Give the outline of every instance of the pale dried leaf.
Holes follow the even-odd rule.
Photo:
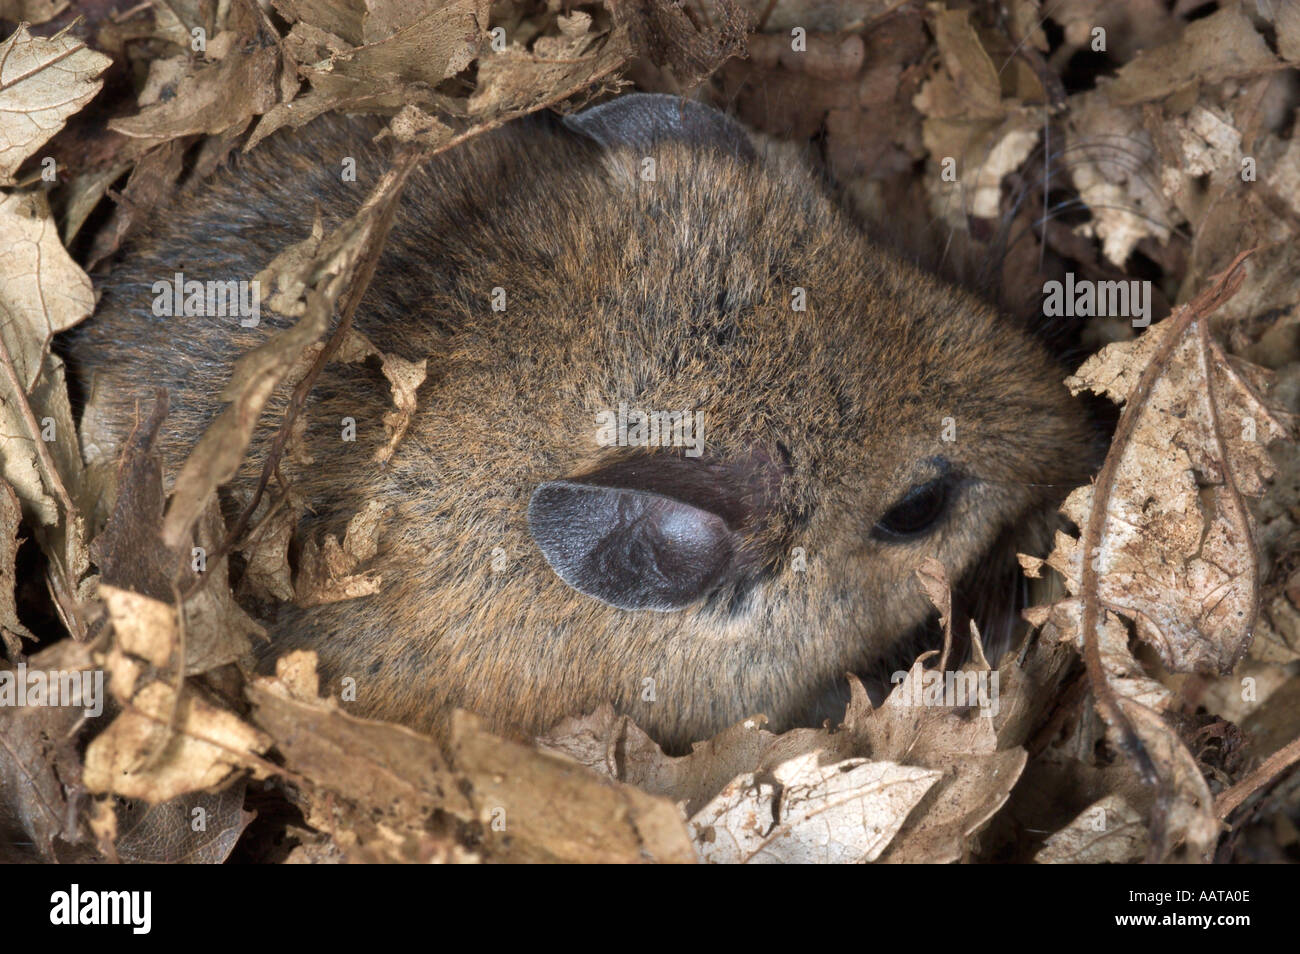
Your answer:
[[[188,793],[211,789],[240,769],[251,768],[260,773],[255,756],[271,746],[271,739],[225,710],[216,707],[193,692],[185,692],[176,710],[175,732],[166,729],[175,701],[174,689],[156,681],[142,688],[112,724],[91,742],[86,751],[83,780],[88,791],[136,798],[155,804]]]
[[[1248,496],[1261,493],[1272,468],[1265,447],[1287,433],[1282,421],[1263,403],[1249,377],[1212,340],[1203,352],[1195,321],[1177,343],[1143,407],[1120,463],[1096,562],[1102,603],[1136,620],[1140,637],[1157,649],[1166,665],[1175,671],[1228,672],[1248,647],[1257,594],[1258,561],[1247,516],[1236,506],[1233,488]],[[1086,388],[1120,401],[1128,398],[1140,374],[1175,323],[1172,318],[1153,327],[1137,341],[1111,344],[1066,382],[1076,393]],[[1058,547],[1047,561],[1077,587],[1081,554],[1076,542],[1058,536]],[[1062,509],[1082,527],[1091,508],[1092,487],[1074,490]]]
[[[1035,862],[1052,864],[1069,863],[1096,864],[1101,863],[1122,864],[1140,861],[1145,854],[1147,845],[1146,827],[1141,816],[1119,794],[1111,794],[1097,801],[1082,812],[1067,826],[1048,837],[1043,847],[1035,857]]]
[[[777,766],[770,776],[746,775],[736,779],[690,820],[702,861],[714,863],[849,863],[874,861],[886,847],[923,796],[941,778],[941,772],[890,763],[854,759],[832,764],[820,765],[820,753],[810,752]]]
[[[0,181],[10,181],[22,163],[63,127],[68,117],[80,110],[102,88],[102,81],[96,78],[113,63],[110,58],[86,47],[80,39],[67,33],[61,33],[51,38],[31,36],[24,24],[0,46]]]

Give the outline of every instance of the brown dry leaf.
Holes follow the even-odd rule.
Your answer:
[[[951,863],[970,854],[975,836],[1004,804],[1027,763],[1025,750],[999,742],[997,718],[1009,695],[1001,691],[1001,675],[970,663],[956,673],[923,669],[928,653],[919,658],[879,709],[873,709],[860,683],[851,682],[853,693],[841,732],[846,739],[853,739],[852,748],[879,759],[903,762],[941,772],[941,779],[910,816],[880,860],[892,863]],[[976,708],[955,706],[964,699],[982,704]]]
[[[409,361],[397,355],[382,352],[361,333],[353,329],[334,358],[341,361],[359,362],[373,356],[380,360],[382,373],[389,382],[396,411],[384,414],[384,422],[388,437],[387,443],[375,452],[374,460],[381,465],[390,460],[410,424],[417,407],[416,392],[427,376],[428,358],[417,361]]]
[[[254,708],[253,721],[273,738],[287,768],[318,790],[316,798],[331,792],[361,806],[364,811],[377,811],[392,824],[422,825],[433,811],[444,808],[463,818],[471,814],[468,804],[456,786],[436,742],[405,727],[357,718],[339,710],[334,700],[318,698],[314,652],[294,652],[278,660],[276,678],[260,677],[246,689]]]
[[[257,816],[243,809],[246,783],[241,780],[216,793],[195,793],[155,805],[122,800],[116,807],[118,834],[114,840],[117,854],[125,863],[186,864],[220,864],[226,860],[246,827]]]
[[[1194,83],[1208,84],[1261,71],[1274,69],[1281,65],[1239,5],[1228,5],[1208,16],[1189,23],[1178,39],[1142,53],[1121,68],[1115,80],[1106,86],[1107,96],[1118,106],[1160,99]]]
[[[590,16],[579,12],[560,20],[560,36],[537,38],[531,51],[516,42],[500,52],[487,53],[480,59],[477,88],[467,102],[470,116],[485,117],[521,114],[541,107],[560,90],[578,91],[614,74],[631,56],[630,28],[621,15],[616,16],[614,28],[606,35],[594,30]]]
[[[203,133],[216,135],[244,129],[253,117],[269,110],[279,99],[275,81],[280,65],[279,37],[270,30],[252,3],[236,3],[231,6],[229,28],[209,38],[204,56],[216,62],[196,66],[193,72],[175,84],[174,94],[164,100],[147,105],[136,115],[109,121],[109,128],[132,138],[166,140]],[[160,78],[154,82],[154,89],[165,80]]]
[[[335,834],[336,845],[356,860],[474,860],[442,838],[430,827],[443,811],[480,831],[479,850],[496,861],[692,861],[693,855],[683,822],[671,803],[601,778],[569,761],[491,735],[466,713],[456,713],[445,756],[435,740],[400,726],[356,718],[340,711],[334,701],[318,698],[314,653],[297,652],[278,660],[276,679],[261,678],[247,689],[257,724],[270,733],[300,791],[304,813],[311,824]]]
[[[438,148],[452,141],[456,133],[452,127],[414,106],[409,104],[402,107],[394,116],[387,127],[376,137],[377,141],[389,135],[402,143],[419,142],[434,148]]]
[[[230,380],[221,393],[221,400],[231,403],[205,431],[178,474],[161,534],[166,545],[175,546],[187,537],[192,524],[215,497],[217,487],[233,478],[242,463],[253,433],[269,398],[302,359],[305,351],[325,334],[337,303],[346,290],[355,302],[365,286],[357,287],[356,278],[378,256],[402,188],[420,156],[410,152],[381,178],[359,210],[330,235],[322,238],[318,222],[309,238],[280,253],[256,278],[263,288],[275,287],[268,306],[282,314],[300,317],[293,326],[278,332],[237,361]]]
[[[295,585],[295,599],[300,606],[313,606],[366,596],[379,591],[383,579],[377,574],[352,572],[377,553],[379,531],[387,507],[379,501],[371,501],[363,511],[352,516],[341,544],[335,536],[328,535],[319,548],[313,540],[305,540],[299,560],[299,570]]]
[[[71,244],[91,214],[114,182],[131,169],[131,162],[120,161],[100,169],[88,171],[72,179],[65,191],[65,204],[61,228],[62,237],[65,245]]]
[[[78,758],[74,748],[76,726],[85,718],[85,710],[68,706],[0,705],[0,862],[56,860],[56,841],[74,844],[84,840],[75,816],[67,806],[78,777]],[[67,639],[26,660],[28,671],[78,672],[95,668],[88,648]]]
[[[341,108],[395,111],[403,107],[452,107],[454,100],[432,92],[443,80],[464,70],[478,53],[489,22],[489,0],[453,0],[447,3],[367,4],[356,2],[336,4],[314,3],[303,0],[279,0],[276,8],[293,24],[285,46],[302,66],[299,73],[311,83],[311,89],[292,102],[272,108],[254,130],[246,149],[287,123],[297,128],[328,110]]]
[[[3,459],[3,475],[41,524],[53,524],[59,517],[51,480],[76,474],[49,474],[37,461],[47,444],[68,445],[67,461],[80,462],[75,446],[75,432],[56,427],[64,422],[55,417],[54,441],[41,441],[49,410],[29,398],[41,378],[52,335],[80,322],[92,312],[94,301],[90,280],[64,250],[44,196],[37,192],[10,193],[0,201],[0,343],[4,344],[0,360],[5,364],[2,389],[3,409],[0,413],[0,453]],[[61,371],[61,365],[43,376],[48,379]],[[31,418],[24,410],[30,406]]]
[[[702,861],[714,863],[854,863],[874,861],[893,839],[914,807],[941,776],[940,772],[892,763],[855,759],[821,765],[818,752],[810,752],[776,766],[769,774],[740,776],[727,785],[719,795],[692,818],[690,823]]]
[[[628,718],[617,714],[608,703],[587,716],[565,719],[535,741],[541,750],[564,755],[608,777],[631,784],[648,793],[665,796],[682,805],[687,817],[696,814],[735,777],[757,771],[780,738],[762,728],[765,720],[759,716],[729,728],[709,740],[695,743],[691,755],[669,758],[655,742]],[[790,749],[789,756],[803,754],[803,749]]]
[[[1277,44],[1280,55],[1290,63],[1300,62],[1300,7],[1293,3],[1282,3],[1275,5],[1269,5],[1269,9],[1260,11],[1265,15],[1272,17],[1277,33]]]
[[[1105,259],[1121,267],[1141,240],[1150,237],[1165,243],[1177,219],[1163,190],[1155,150],[1139,109],[1114,105],[1103,91],[1089,91],[1072,96],[1066,124],[1066,150],[1071,157],[1069,165],[1070,179],[1089,211],[1089,220],[1079,226],[1080,234],[1100,238]]]
[[[1288,433],[1284,424],[1262,400],[1263,371],[1228,357],[1197,321],[1181,327],[1172,315],[1135,341],[1111,344],[1066,381],[1074,393],[1088,389],[1122,403],[1130,400],[1140,375],[1162,348],[1169,353],[1149,394],[1139,405],[1130,441],[1111,452],[1121,454],[1099,553],[1094,554],[1102,604],[1136,620],[1139,636],[1154,647],[1172,671],[1228,672],[1247,649],[1258,600],[1258,569],[1250,519],[1239,495],[1260,495],[1272,470],[1265,447]],[[1077,541],[1058,538],[1058,547],[1047,560],[1077,592],[1081,554]],[[1062,509],[1082,527],[1091,511],[1092,487],[1075,489]],[[1174,332],[1180,340],[1165,341]]]
[[[952,644],[952,607],[951,590],[947,576],[946,570],[938,560],[932,557],[926,557],[917,569],[915,574],[927,596],[940,614],[940,626],[944,635],[944,649],[938,666],[945,670]]]
[[[69,6],[69,0],[0,0],[0,19],[11,21],[23,21],[35,25],[45,23],[61,13]]]
[[[86,748],[83,779],[88,791],[140,799],[155,804],[189,793],[213,789],[239,770],[252,769],[256,777],[265,774],[257,755],[270,747],[272,740],[231,713],[213,705],[192,690],[184,692],[177,707],[173,688],[158,682],[149,683],[124,702],[124,711]],[[175,709],[175,732],[166,729]],[[115,696],[120,690],[115,677],[113,689]]]
[[[18,658],[22,651],[20,637],[35,642],[37,638],[18,618],[15,596],[17,581],[15,573],[15,561],[19,544],[18,533],[22,518],[21,508],[17,496],[7,484],[0,480],[0,637],[10,658]]]
[[[1025,749],[1016,748],[978,756],[949,755],[938,765],[943,769],[940,781],[925,797],[880,858],[880,862],[894,864],[939,864],[969,860],[976,846],[979,833],[1005,805],[1012,789],[1019,781],[1027,761]]]
[[[101,583],[100,594],[105,601],[117,640],[115,649],[142,658],[158,669],[168,667],[178,641],[177,617],[173,607],[159,600]]]
[[[152,12],[154,21],[152,34],[155,38],[189,50],[192,42],[192,30],[201,26],[209,35],[217,24],[211,23],[209,17],[214,15],[209,5],[202,0],[167,0],[167,2],[154,4]],[[206,12],[210,15],[205,16],[204,6],[209,8]]]
[[[391,459],[410,424],[417,407],[416,392],[427,376],[427,358],[416,362],[406,360],[395,355],[383,354],[382,359],[382,372],[390,383],[395,410],[384,415],[384,425],[389,436],[385,445],[376,451],[374,460],[381,465]]]
[[[606,706],[585,717],[564,720],[536,742],[545,750],[560,753],[598,772],[677,802],[691,822],[701,857],[709,860],[714,829],[705,807],[727,816],[724,827],[737,830],[723,836],[729,855],[718,854],[713,861],[755,848],[757,861],[782,858],[871,859],[894,862],[951,862],[969,855],[974,837],[1006,801],[1027,758],[1017,739],[999,750],[998,717],[948,705],[926,703],[925,688],[945,675],[923,670],[923,656],[878,711],[873,709],[860,682],[851,679],[852,698],[843,724],[834,731],[799,729],[777,736],[764,730],[761,716],[745,721],[694,747],[690,755],[670,758],[632,722]],[[784,770],[802,787],[775,849],[762,840],[769,832],[746,827],[750,816],[771,822],[773,805],[780,789],[771,782]],[[895,770],[904,768],[933,773],[910,808],[895,820],[889,813],[901,806],[873,788],[875,781],[900,777]],[[814,776],[835,766],[855,771],[865,758],[883,767],[878,779],[864,766],[855,777],[865,780],[861,790],[814,785]],[[853,835],[828,842],[822,812],[838,822],[869,807],[886,813]],[[1034,716],[1035,706],[1013,698],[1006,714],[1011,735]],[[1048,674],[1035,670],[1027,676],[1013,663],[1015,685],[1055,686]],[[761,798],[754,795],[752,784],[767,785]],[[962,673],[969,687],[979,679]],[[767,809],[752,815],[763,798]],[[1063,663],[1051,671],[1058,677],[1065,669]]]
[[[1077,728],[1076,755],[1061,765],[1062,754],[1041,758],[1028,780],[1036,788],[1058,785],[1072,791],[1080,788],[1079,773],[1091,780],[1086,788],[1092,800],[1116,799],[1136,813],[1142,824],[1136,828],[1109,812],[1086,811],[1071,822],[1061,822],[1060,839],[1047,841],[1052,850],[1038,861],[1132,860],[1109,856],[1127,853],[1167,861],[1173,847],[1182,845],[1188,860],[1209,861],[1220,830],[1212,798],[1199,767],[1175,729],[1160,714],[1176,702],[1168,689],[1147,675],[1128,649],[1128,630],[1116,615],[1105,611],[1099,618],[1099,650],[1108,681],[1156,773],[1154,787],[1126,762],[1100,769],[1090,766],[1103,730],[1112,751],[1125,747],[1119,731],[1095,719],[1084,719]],[[1042,640],[1081,644],[1080,600],[1066,599],[1049,608],[1041,607],[1027,613],[1042,629]],[[1152,832],[1159,836],[1154,845],[1148,834]],[[1077,850],[1083,857],[1070,856]]]
[[[188,139],[177,139],[167,141],[144,151],[135,164],[122,191],[113,195],[117,203],[109,220],[96,234],[87,256],[87,267],[91,269],[117,251],[128,234],[142,223],[147,222],[150,215],[174,190],[182,172]],[[114,179],[109,179],[104,184],[105,189]]]
[[[1113,794],[1100,799],[1075,818],[1070,824],[1050,836],[1035,857],[1035,862],[1052,864],[1071,863],[1095,864],[1100,863],[1122,864],[1140,861],[1146,852],[1147,832],[1142,818],[1121,795]]]
[[[256,528],[239,547],[247,560],[240,586],[247,587],[260,598],[273,597],[287,602],[294,598],[292,571],[289,560],[289,550],[297,528],[300,513],[304,503],[290,485],[287,496],[272,502],[265,499],[253,516],[253,522]],[[274,511],[268,514],[268,507],[274,507]]]
[[[158,431],[167,413],[167,401],[164,393],[123,450],[118,473],[117,499],[106,527],[91,544],[91,554],[100,571],[101,597],[120,587],[125,593],[112,599],[146,600],[164,607],[174,628],[174,609],[180,590],[195,581],[193,546],[166,547],[160,535],[165,503],[161,461],[154,448]],[[193,542],[203,553],[203,573],[210,579],[183,600],[185,635],[185,673],[193,675],[242,658],[251,649],[250,637],[264,636],[264,630],[236,603],[228,585],[228,561],[224,558],[208,561],[205,554],[217,552],[226,530],[215,499],[200,518]],[[116,614],[127,627],[133,625],[128,614]],[[166,658],[153,664],[163,666]]]
[[[1118,702],[1160,775],[1157,800],[1152,829],[1159,827],[1162,838],[1156,841],[1182,850],[1188,860],[1204,863],[1210,861],[1222,827],[1215,810],[1214,798],[1196,761],[1178,735],[1157,712],[1131,699],[1119,697]],[[1117,748],[1119,743],[1119,732],[1109,727],[1108,736]]]
[[[1148,675],[1129,648],[1129,631],[1121,618],[1112,612],[1102,612],[1099,621],[1099,648],[1101,661],[1110,683],[1119,694],[1157,711],[1176,705],[1176,700],[1168,688]],[[1084,647],[1081,629],[1082,602],[1074,597],[1061,600],[1049,607],[1036,607],[1026,611],[1026,616],[1036,625],[1042,627],[1044,639],[1063,641],[1082,653]]]
[[[111,513],[104,528],[91,544],[90,551],[103,583],[134,591],[157,600],[169,601],[173,596],[172,587],[185,557],[179,547],[167,548],[157,535],[165,505],[161,460],[154,448],[158,432],[168,412],[168,399],[165,391],[159,391],[154,405],[132,434],[122,453],[116,476],[116,496]]]
[[[1162,705],[1165,695],[1130,662],[1121,632],[1108,633],[1106,613],[1118,613],[1133,619],[1140,637],[1154,647],[1168,669],[1228,673],[1247,649],[1258,604],[1259,573],[1252,520],[1243,495],[1259,495],[1272,468],[1264,447],[1287,430],[1260,398],[1264,382],[1260,370],[1229,359],[1209,334],[1209,318],[1236,291],[1244,277],[1243,254],[1205,290],[1136,341],[1109,346],[1066,382],[1076,391],[1088,388],[1126,403],[1110,452],[1094,485],[1072,492],[1063,509],[1084,529],[1081,540],[1060,533],[1047,563],[1059,571],[1083,608],[1073,620],[1068,612],[1051,617],[1068,639],[1082,630],[1089,675],[1112,747],[1133,757],[1142,776],[1158,789],[1151,813],[1149,858],[1164,860],[1181,844],[1192,859],[1208,860],[1220,829],[1205,778],[1175,729],[1153,708],[1125,694],[1148,695],[1147,703]],[[1117,668],[1139,674],[1128,686],[1114,678]]]
[[[463,779],[476,821],[484,825],[484,850],[503,854],[511,860],[605,863],[643,862],[690,863],[696,856],[679,813],[671,802],[602,778],[571,761],[490,734],[468,713],[458,711],[454,714],[449,751],[453,767]]]
[[[113,63],[109,57],[88,48],[76,37],[63,32],[49,38],[32,36],[23,23],[18,30],[0,45],[0,183],[11,184],[20,165],[63,127],[67,119],[92,99],[103,85],[97,77]]]
[[[934,10],[932,19],[942,67],[934,72],[914,98],[913,105],[925,117],[921,130],[932,168],[925,180],[935,214],[957,227],[965,228],[966,217],[997,218],[1003,178],[1022,164],[1037,143],[1042,120],[1033,110],[1012,100],[1003,100],[999,74],[969,20],[969,10]],[[956,178],[942,174],[941,163],[956,162]]]
[[[745,56],[747,47],[747,36],[757,19],[754,11],[747,11],[735,0],[711,0],[711,10],[700,27],[701,18],[676,0],[649,0],[635,5],[608,4],[617,30],[622,24],[629,27],[631,40],[641,64],[648,60],[656,68],[655,87],[685,93],[698,87],[729,58]]]
[[[963,114],[968,118],[997,118],[1001,116],[1001,84],[998,71],[984,49],[969,19],[970,11],[935,9],[931,20],[940,57],[948,77],[967,102]]]

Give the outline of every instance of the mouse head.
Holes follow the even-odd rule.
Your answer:
[[[623,357],[607,380],[591,383],[595,400],[631,438],[578,454],[570,467],[534,488],[528,511],[530,534],[551,568],[573,590],[621,610],[681,614],[684,619],[753,617],[755,627],[814,625],[833,632],[839,664],[860,665],[921,623],[931,611],[914,574],[926,556],[938,557],[955,581],[972,569],[1008,531],[1025,530],[1023,544],[1048,524],[1053,505],[1087,476],[1095,438],[1044,348],[984,303],[885,254],[835,209],[802,166],[760,146],[722,113],[669,97],[627,96],[567,120],[569,126],[594,141],[610,174],[609,214],[623,257],[608,264],[602,316],[618,328]],[[696,427],[687,440],[664,440],[654,416],[670,412]],[[636,181],[647,156],[658,160],[653,184]]]

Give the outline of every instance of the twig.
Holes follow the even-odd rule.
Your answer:
[[[1219,818],[1225,819],[1251,796],[1269,785],[1285,770],[1300,761],[1300,737],[1266,759],[1257,769],[1244,779],[1219,794],[1215,801],[1215,811]]]

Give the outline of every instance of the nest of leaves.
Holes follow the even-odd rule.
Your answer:
[[[0,859],[164,861],[959,861],[1297,860],[1300,813],[1300,452],[1289,438],[1300,397],[1300,144],[1300,5],[1101,0],[918,3],[911,0],[617,0],[572,4],[475,0],[172,0],[128,8],[100,0],[0,0],[0,464],[0,668],[105,672],[110,700],[100,719],[68,707],[0,705]],[[259,508],[225,521],[215,495],[243,461],[266,399],[278,386],[295,389],[272,454],[291,447],[295,413],[325,362],[349,359],[349,330],[408,174],[427,158],[536,109],[570,109],[629,87],[699,96],[732,110],[754,129],[809,149],[850,209],[909,233],[941,235],[942,266],[956,273],[980,262],[988,290],[1012,309],[1039,310],[1045,277],[1150,280],[1158,319],[1143,331],[1117,318],[1084,322],[1071,389],[1099,394],[1119,409],[1111,450],[1095,482],[1072,493],[1064,508],[1078,529],[1024,569],[1044,582],[1028,641],[993,670],[978,651],[963,672],[998,674],[996,708],[917,705],[941,660],[929,653],[876,708],[856,681],[843,723],[774,735],[755,717],[672,758],[610,707],[563,722],[531,745],[500,739],[460,712],[445,746],[399,726],[358,719],[320,691],[311,653],[283,657],[274,678],[253,676],[247,657],[260,628],[243,606],[251,573],[296,600],[358,599],[384,582],[366,571],[376,524],[369,510],[354,517],[345,536],[314,541],[292,571],[283,551],[292,532],[266,532],[274,481]],[[203,179],[231,152],[332,110],[384,113],[401,149],[358,213],[336,230],[286,249],[259,273],[276,309],[298,322],[243,358],[221,398],[226,407],[169,485],[152,447],[166,404],[140,424],[110,489],[84,467],[55,334],[94,316],[93,272],[182,184]],[[400,444],[425,372],[380,356],[392,390],[388,453]],[[923,580],[950,630],[949,583],[931,566]],[[106,526],[91,525],[100,494],[113,494]],[[202,574],[190,567],[194,546],[208,554]]]

